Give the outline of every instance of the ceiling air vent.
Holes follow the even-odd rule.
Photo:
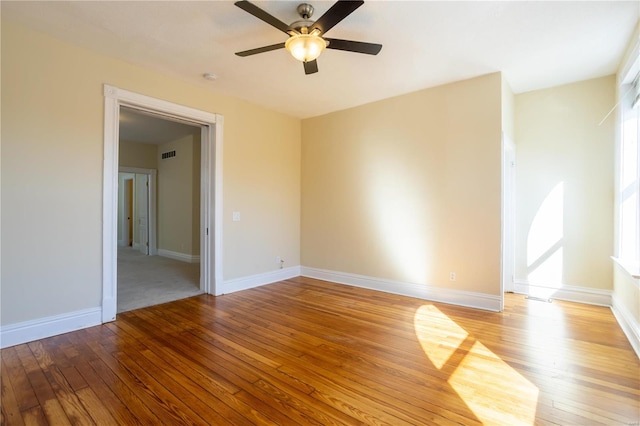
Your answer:
[[[165,152],[161,154],[161,158],[164,160],[165,159],[171,158],[176,156],[176,152],[174,149],[173,151]]]

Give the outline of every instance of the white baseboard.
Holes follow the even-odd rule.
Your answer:
[[[531,284],[526,280],[518,279],[514,281],[514,292],[521,294],[539,294],[537,292],[548,293],[550,299],[555,299],[608,307],[611,306],[612,298],[612,290],[593,289],[588,287],[563,285],[561,288],[554,288]]]
[[[33,320],[23,322],[0,327],[0,348],[4,348],[81,329],[101,324],[102,308],[92,308],[79,311]]]
[[[158,249],[157,254],[160,256],[169,258],[189,263],[200,263],[200,255],[193,255],[182,253],[167,250],[163,249]]]
[[[390,280],[353,274],[308,267],[302,267],[301,275],[312,278],[390,293],[462,306],[470,307],[498,312],[500,310],[501,296],[457,290]]]
[[[265,273],[244,277],[227,280],[223,282],[221,294],[226,294],[248,289],[280,281],[297,277],[301,275],[301,271],[300,266],[294,266]]]
[[[296,277],[300,275],[332,282],[446,303],[494,311],[498,311],[500,307],[500,296],[427,286],[307,267],[296,266],[251,276],[238,278],[224,281],[222,294],[244,290]],[[92,308],[83,310],[0,327],[0,349],[85,328],[102,324],[102,308]],[[552,298],[611,307],[613,314],[640,359],[640,325],[622,303],[612,296],[610,291],[593,289],[583,287],[565,286],[554,294]],[[528,294],[532,286],[521,279],[515,282],[517,293]]]
[[[611,309],[616,319],[626,336],[639,359],[640,357],[640,324],[628,310],[623,303],[622,304],[614,294],[612,301]]]

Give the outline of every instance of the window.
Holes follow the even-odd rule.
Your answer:
[[[635,65],[628,72],[620,87],[621,127],[621,136],[619,154],[619,172],[617,190],[618,230],[617,258],[624,264],[628,265],[636,271],[640,265],[640,151],[639,147],[640,131],[640,73],[637,68],[639,59],[635,58]]]

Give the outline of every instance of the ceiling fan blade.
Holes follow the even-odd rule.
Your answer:
[[[339,0],[313,24],[311,30],[318,29],[324,34],[354,11],[365,2],[361,0],[354,1],[350,0]]]
[[[318,69],[317,60],[307,62],[303,62],[304,66],[305,74],[307,75],[315,73],[319,72],[318,71]]]
[[[326,47],[330,49],[340,50],[353,52],[373,55],[377,55],[380,51],[382,47],[382,44],[377,44],[371,43],[337,39],[329,38],[323,38],[330,43]]]
[[[255,5],[245,0],[234,2],[234,4],[238,7],[249,13],[254,16],[261,20],[282,31],[288,34],[290,30],[288,25],[273,16]]]
[[[238,56],[244,57],[253,55],[283,48],[285,47],[285,42],[262,47],[248,50],[234,53]]]

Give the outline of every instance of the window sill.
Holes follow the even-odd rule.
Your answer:
[[[627,272],[632,278],[636,279],[640,279],[640,265],[636,264],[635,265],[631,263],[625,262],[620,259],[616,257],[612,256],[611,258]]]

